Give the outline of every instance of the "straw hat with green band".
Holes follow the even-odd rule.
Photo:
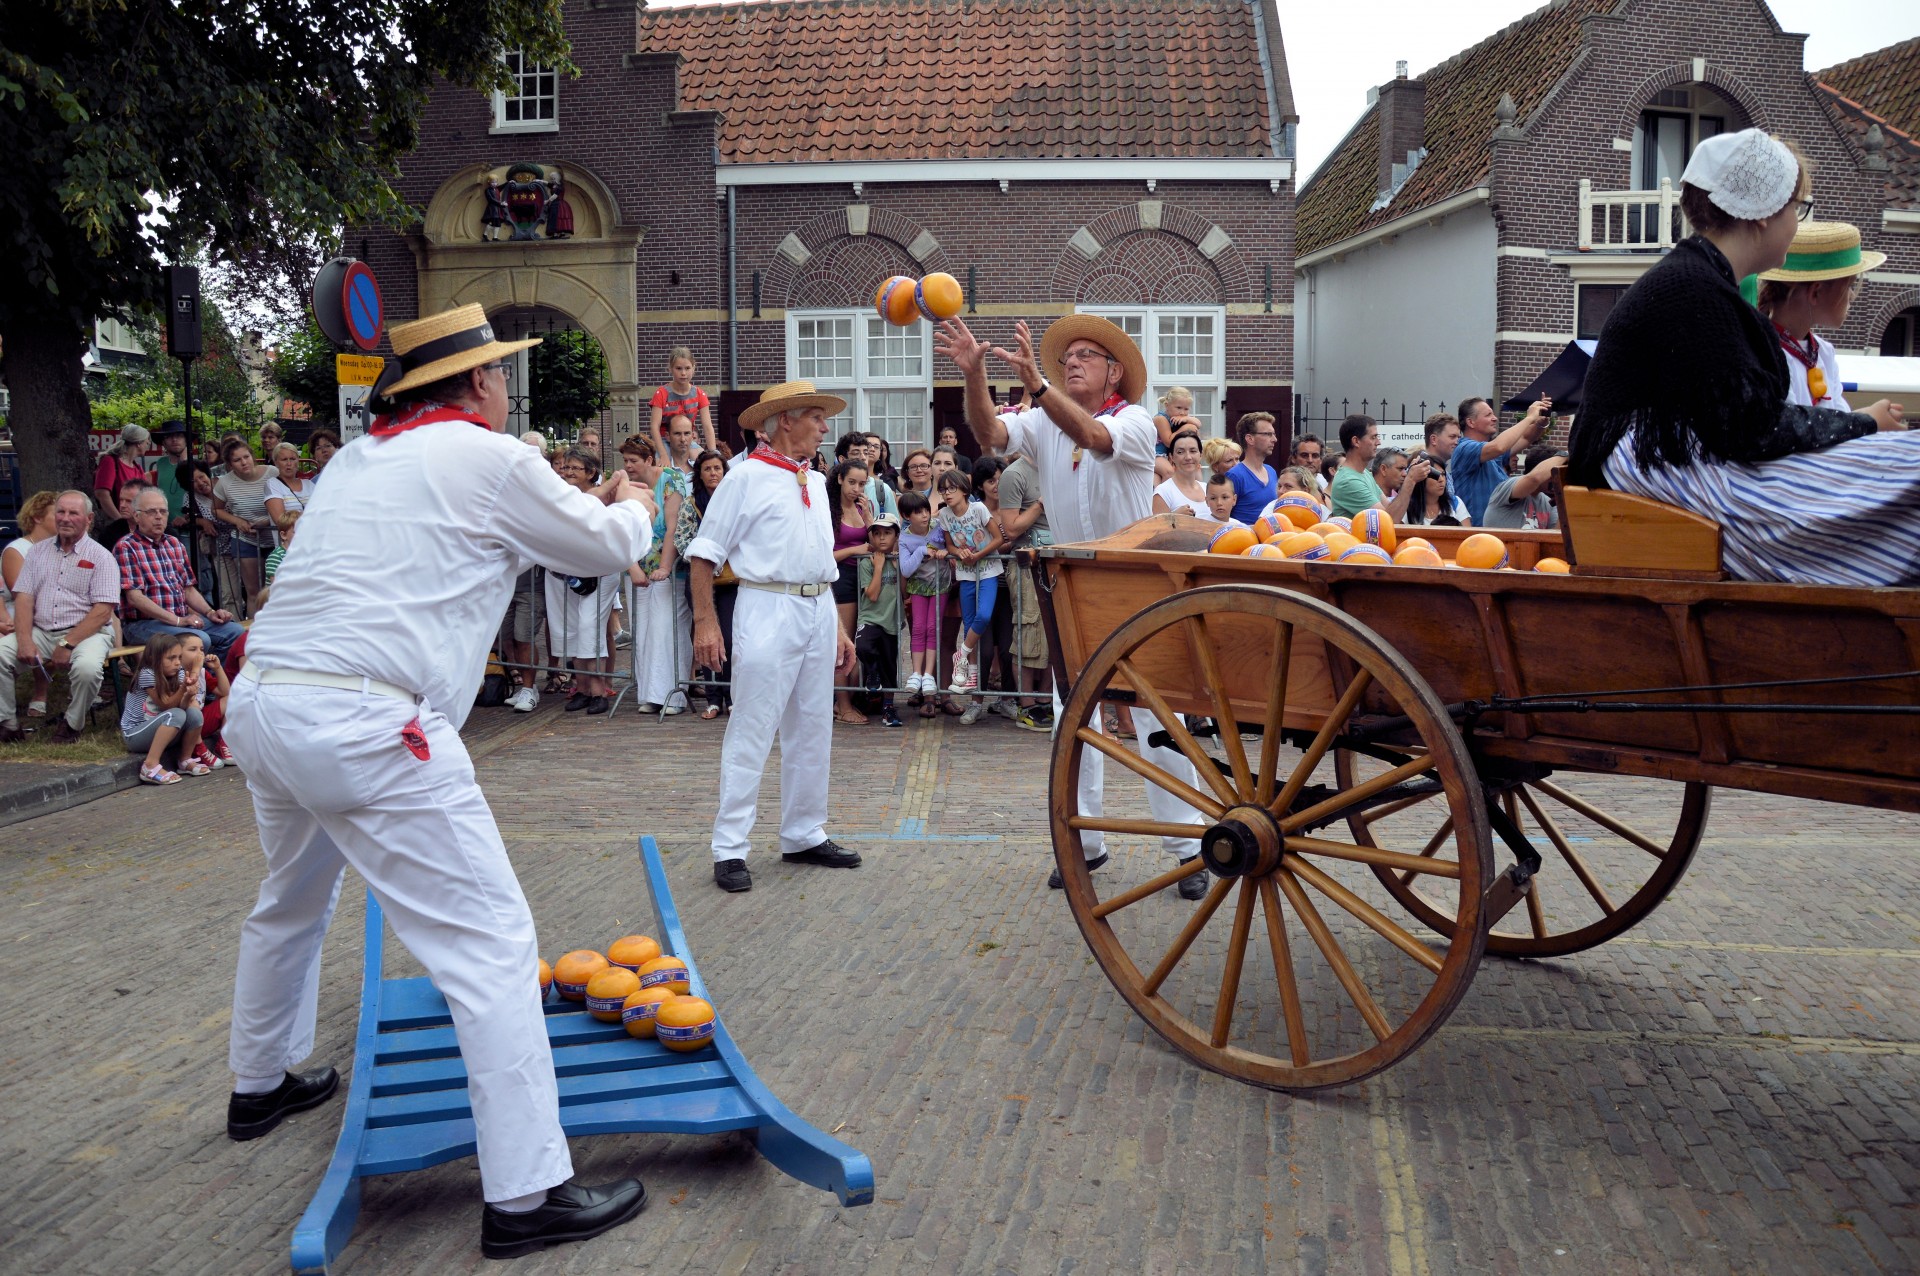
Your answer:
[[[398,361],[390,361],[373,393],[376,410],[405,398],[407,391],[430,385],[453,375],[479,367],[541,343],[541,338],[498,341],[481,305],[472,303],[389,328],[388,335]]]
[[[1811,221],[1800,225],[1784,263],[1780,268],[1761,273],[1760,280],[1788,283],[1812,283],[1846,278],[1878,268],[1888,259],[1885,253],[1862,250],[1860,231],[1848,223]]]

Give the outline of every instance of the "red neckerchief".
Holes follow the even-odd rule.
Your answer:
[[[763,442],[750,455],[751,459],[764,462],[795,474],[803,501],[803,506],[810,508],[810,492],[807,480],[809,468],[806,464],[779,453]]]
[[[1121,394],[1113,394],[1092,415],[1097,418],[1108,415],[1118,409],[1127,406],[1127,401]],[[1076,446],[1072,453],[1072,469],[1076,471],[1081,461],[1082,449]]]
[[[1818,349],[1815,335],[1809,332],[1805,350],[1799,342],[1776,323],[1775,327],[1778,338],[1783,348],[1810,370],[1816,366]]]
[[[375,417],[368,432],[377,437],[389,437],[425,425],[448,421],[465,421],[491,431],[491,425],[468,409],[434,403],[424,403],[404,413],[398,412]]]

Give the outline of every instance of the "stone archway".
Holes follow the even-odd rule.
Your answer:
[[[552,310],[598,340],[608,364],[612,402],[607,414],[610,432],[635,433],[643,419],[637,357],[636,251],[644,231],[624,223],[610,189],[588,170],[572,165],[556,165],[564,170],[567,199],[574,212],[575,233],[570,239],[488,241],[481,236],[485,176],[501,166],[474,164],[452,175],[432,197],[420,230],[408,238],[415,253],[420,311],[424,314],[467,303],[479,303],[491,317],[503,311]]]

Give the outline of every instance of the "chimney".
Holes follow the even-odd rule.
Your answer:
[[[1407,78],[1407,62],[1396,62],[1396,78],[1378,88],[1378,116],[1380,145],[1377,188],[1381,192],[1394,192],[1403,181],[1414,156],[1424,148],[1424,81]]]

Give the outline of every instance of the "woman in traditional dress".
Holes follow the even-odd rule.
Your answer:
[[[1761,131],[1749,129],[1708,139],[1697,148],[1682,177],[1682,209],[1694,231],[1626,293],[1604,325],[1571,435],[1570,483],[1630,492],[1694,511],[1721,523],[1723,566],[1735,579],[1876,585],[1920,580],[1920,437],[1905,433],[1901,410],[1885,399],[1858,413],[1789,402],[1787,360],[1772,323],[1741,296],[1740,280],[1783,265],[1801,219],[1811,212],[1809,172],[1794,149]]]

